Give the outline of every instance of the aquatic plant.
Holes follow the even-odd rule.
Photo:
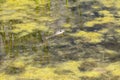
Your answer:
[[[16,40],[21,39],[25,36],[30,34],[34,32],[34,30],[39,30],[41,32],[46,32],[50,31],[50,30],[47,25],[46,27],[46,22],[44,21],[51,21],[51,19],[49,15],[43,16],[41,15],[44,14],[40,12],[42,12],[46,13],[46,9],[47,10],[46,8],[45,10],[46,4],[47,6],[50,1],[51,0],[35,0],[39,3],[38,4],[34,3],[34,1],[30,0],[32,1],[26,0],[27,1],[22,0],[18,1],[20,0],[13,1],[15,0],[8,0],[10,1],[6,1],[2,6],[2,8],[6,8],[3,10],[1,10],[1,15],[0,13],[1,17],[0,19],[1,21],[1,33],[4,44],[6,48],[7,53],[11,53],[10,50],[12,50],[12,49],[14,45],[13,46],[14,41],[16,44]],[[39,16],[37,12],[36,14],[36,7],[38,5],[40,5],[44,6],[39,8],[43,9],[45,9],[41,11],[39,10],[40,15]],[[32,9],[28,6],[25,5],[31,5],[33,9]],[[34,16],[34,18],[33,18],[30,16]],[[42,34],[38,35],[39,36]],[[7,9],[6,7],[7,5]],[[39,17],[41,18],[38,18]]]
[[[120,31],[119,27],[120,25],[120,21],[119,17],[120,13],[119,8],[120,0],[113,1],[115,0],[103,0],[105,1],[99,0],[7,0],[5,1],[1,0],[0,7],[0,59],[1,57],[1,53],[7,53],[3,60],[1,58],[0,64],[1,68],[0,69],[0,79],[5,80],[29,80],[27,79],[34,80],[75,80],[110,80],[114,79],[119,80],[120,75],[119,55]],[[74,57],[76,61],[72,61]],[[101,58],[102,55],[102,60]]]
[[[103,39],[103,35],[99,33],[95,32],[90,32],[81,31],[77,32],[69,35],[71,36],[80,38],[78,37],[81,37],[84,41],[84,42],[97,43],[101,42]]]

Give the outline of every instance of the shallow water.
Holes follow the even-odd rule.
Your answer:
[[[0,0],[0,67],[0,80],[120,80],[120,71],[119,67],[120,59],[120,19],[120,5],[119,7],[120,1],[118,0],[114,1],[114,0],[62,0],[61,1],[57,0],[5,0],[7,1]]]

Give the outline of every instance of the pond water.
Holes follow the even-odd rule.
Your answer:
[[[120,1],[118,0],[114,1],[114,0],[60,0],[4,0],[6,1],[0,0],[0,67],[0,80],[120,80],[120,68],[119,70],[120,64],[120,27]]]

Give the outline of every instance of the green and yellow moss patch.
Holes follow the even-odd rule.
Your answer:
[[[103,37],[102,39],[103,35],[99,33],[95,32],[88,32],[84,31],[81,31],[71,34],[71,36],[76,37],[80,37],[86,42],[94,43],[98,43],[102,41],[103,39]]]
[[[106,68],[109,72],[110,71],[113,76],[119,76],[120,78],[120,62],[117,62],[109,64]]]
[[[67,23],[65,23],[64,25],[63,23],[63,28],[71,28],[72,27],[71,24]]]
[[[112,7],[120,8],[120,4],[119,6],[120,2],[119,0],[113,1],[115,0],[106,0],[102,1],[100,0],[98,1],[104,5],[104,6],[109,8]]]
[[[85,24],[84,22],[84,26],[89,27],[94,27],[94,25],[99,24],[103,24],[113,22],[115,21],[114,17],[104,17],[102,18],[95,18],[94,20],[86,22]]]
[[[120,29],[116,29],[115,31],[119,34],[120,34]]]
[[[119,66],[120,68],[119,62],[112,63],[104,65],[97,62],[96,61],[95,59],[87,59],[84,61],[69,61],[57,64],[54,64],[55,66],[48,65],[43,67],[42,66],[40,67],[36,67],[31,65],[27,65],[25,66],[24,62],[20,61],[17,61],[17,60],[12,64],[11,65],[15,64],[14,65],[14,66],[19,67],[19,68],[24,66],[25,70],[21,73],[17,74],[6,74],[5,72],[1,72],[0,75],[0,79],[5,80],[15,80],[19,79],[24,80],[28,79],[29,80],[29,79],[40,80],[57,80],[55,79],[60,80],[79,80],[84,77],[84,78],[93,79],[102,78],[100,79],[105,78],[103,77],[105,76],[101,77],[103,74],[104,72],[104,75],[108,75],[108,76],[107,80],[109,78],[111,78],[111,76],[109,76],[110,73],[112,76],[113,77],[117,76],[120,77],[120,71]],[[87,65],[89,65],[89,69],[90,67],[91,69],[84,71],[85,72],[79,70],[80,66],[82,68],[84,63],[85,65],[87,62]],[[83,67],[88,67],[88,66],[85,66]],[[109,74],[107,73],[109,70]]]

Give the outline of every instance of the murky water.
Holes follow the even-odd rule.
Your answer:
[[[120,71],[119,67],[120,59],[120,22],[119,24],[120,18],[120,10],[119,12],[120,7],[119,5],[120,1],[118,0],[114,1],[114,0],[74,0],[4,0],[6,1],[0,0],[0,67],[1,65],[0,72],[0,80],[57,80],[109,80],[120,80]]]

